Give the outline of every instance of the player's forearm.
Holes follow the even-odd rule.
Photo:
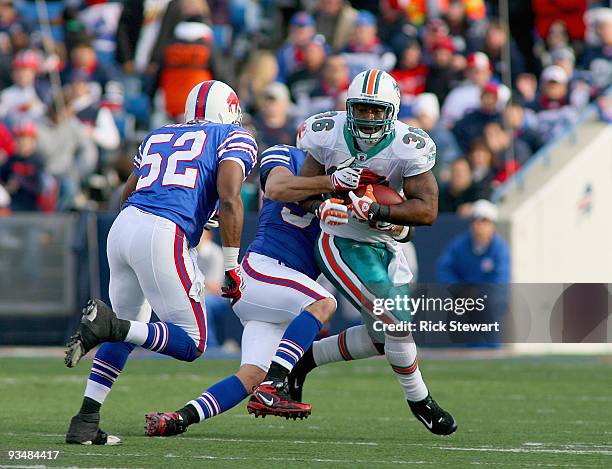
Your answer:
[[[381,220],[404,226],[410,225],[414,226],[427,225],[432,225],[436,220],[438,212],[438,203],[437,199],[410,199],[400,204],[388,206],[388,215],[382,215]]]
[[[274,178],[272,181],[268,180],[266,184],[266,197],[274,201],[281,202],[296,202],[301,201],[311,196],[332,192],[333,186],[328,176],[304,177],[289,175],[281,175]]]
[[[229,198],[220,199],[219,204],[219,231],[223,247],[240,247],[240,240],[242,232],[243,222],[243,204],[240,195]]]
[[[244,175],[243,170],[237,162],[233,161],[223,161],[220,165],[217,180],[217,190],[219,197],[219,230],[223,248],[239,248],[243,222],[243,205],[241,197],[241,192]]]

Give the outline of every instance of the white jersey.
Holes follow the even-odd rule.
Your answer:
[[[422,130],[396,120],[394,132],[366,151],[355,149],[353,137],[345,126],[347,112],[330,112],[311,117],[305,121],[298,134],[297,146],[307,152],[329,172],[334,167],[352,157],[356,158],[354,165],[366,168],[380,176],[384,176],[390,187],[398,192],[402,191],[404,178],[421,174],[431,169],[435,165],[436,147],[432,139]],[[329,234],[364,242],[387,242],[391,240],[389,235],[351,217],[348,224],[332,226],[321,223],[321,229]]]

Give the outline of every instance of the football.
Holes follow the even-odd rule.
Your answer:
[[[376,200],[379,204],[384,205],[395,205],[400,203],[405,200],[398,192],[386,185],[382,184],[372,184],[373,189]],[[367,186],[363,186],[354,191],[356,195],[360,197],[364,195]],[[347,193],[347,198],[350,203],[350,199]]]

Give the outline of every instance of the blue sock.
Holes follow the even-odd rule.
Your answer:
[[[285,332],[275,355],[272,359],[272,362],[276,363],[291,372],[293,367],[304,354],[305,350],[309,348],[323,326],[317,318],[307,311],[302,311],[289,325]]]
[[[235,376],[231,376],[208,388],[199,398],[191,401],[187,404],[195,407],[199,415],[200,421],[207,419],[226,411],[232,408],[241,402],[249,394],[239,379]]]
[[[112,386],[122,371],[129,356],[135,346],[125,342],[105,342],[99,348],[93,361],[84,397],[88,397],[100,403],[103,403]]]
[[[198,358],[198,347],[192,338],[180,327],[174,324],[167,322],[155,322],[146,324],[148,331],[147,339],[142,345],[143,348],[159,353],[173,357],[179,360],[190,362]]]

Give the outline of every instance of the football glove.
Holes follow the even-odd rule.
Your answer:
[[[335,172],[330,175],[330,179],[335,191],[350,191],[358,188],[360,184],[360,178],[364,168],[350,167],[336,170]]]
[[[240,266],[237,266],[232,269],[225,271],[224,285],[221,287],[222,293],[222,297],[229,298],[231,301],[232,306],[240,299],[242,291],[244,287],[244,283],[241,274],[240,270]]]
[[[377,205],[372,186],[371,184],[367,186],[364,196],[358,197],[353,191],[349,192],[349,197],[351,201],[349,208],[353,217],[362,222],[366,222],[372,220],[371,213],[373,204]]]
[[[315,211],[315,215],[326,224],[331,225],[339,225],[348,223],[348,208],[341,199],[331,198],[324,201]]]
[[[216,210],[207,222],[204,227],[205,230],[210,230],[215,229],[219,227],[219,212],[217,211]]]

